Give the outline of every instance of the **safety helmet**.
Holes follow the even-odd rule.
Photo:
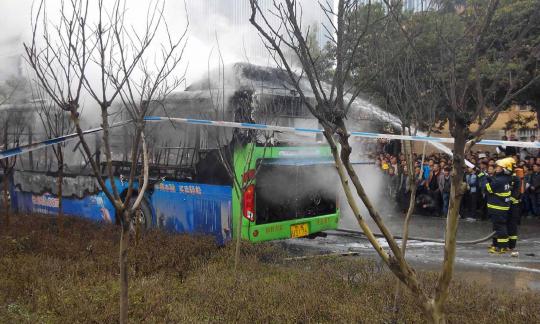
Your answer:
[[[496,165],[497,165],[508,171],[512,172],[514,166],[516,162],[515,161],[512,157],[508,157],[508,158],[501,159],[496,161]]]

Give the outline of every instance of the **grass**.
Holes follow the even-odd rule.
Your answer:
[[[404,294],[397,314],[391,313],[395,281],[392,275],[372,261],[347,257],[285,262],[286,252],[277,244],[244,245],[239,277],[235,278],[233,271],[233,247],[217,248],[212,238],[175,235],[152,230],[130,248],[130,321],[135,322],[160,323],[165,322],[235,322],[246,323],[317,322],[414,323],[424,321],[419,309],[410,295]],[[65,218],[61,232],[51,216],[14,216],[10,228],[0,227],[0,322],[57,323],[100,323],[117,321],[119,288],[117,258],[118,228],[109,225],[97,224],[74,218]],[[448,305],[449,321],[455,323],[540,323],[540,295],[532,292],[505,292],[455,280]],[[433,273],[421,273],[422,280],[428,288],[432,286],[436,278]]]

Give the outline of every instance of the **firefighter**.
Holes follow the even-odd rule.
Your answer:
[[[518,257],[519,253],[515,250],[517,242],[518,236],[518,225],[520,224],[521,212],[521,206],[520,202],[522,188],[521,187],[521,179],[519,178],[523,176],[523,169],[515,169],[515,173],[511,176],[511,203],[510,210],[508,215],[507,224],[507,229],[509,241],[508,247],[512,257]]]
[[[485,186],[487,197],[487,209],[488,215],[491,219],[493,224],[493,229],[496,233],[495,234],[494,244],[490,247],[489,252],[498,254],[505,253],[508,249],[508,243],[509,241],[507,229],[507,219],[510,208],[511,186],[511,177],[512,167],[515,162],[512,158],[507,158],[496,161],[496,167],[494,176],[488,179],[488,181]]]

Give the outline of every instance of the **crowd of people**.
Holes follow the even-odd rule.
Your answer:
[[[540,217],[540,151],[536,148],[523,148],[511,146],[496,147],[495,152],[477,151],[466,156],[468,162],[463,181],[467,184],[460,208],[460,217],[472,220],[491,220],[494,224],[494,231],[502,232],[495,223],[507,222],[510,217],[496,221],[494,214],[514,215],[514,222],[519,223],[521,216]],[[443,217],[447,215],[450,200],[452,159],[448,155],[441,153],[433,153],[422,155],[417,153],[413,154],[414,171],[410,172],[404,153],[399,152],[397,143],[381,143],[374,162],[384,175],[384,190],[389,200],[395,201],[399,209],[404,212],[409,208],[411,187],[409,177],[413,175],[416,188],[416,198],[414,202],[415,213]],[[505,234],[500,232],[494,241],[491,252],[501,252],[515,248],[514,236],[517,241],[517,233],[510,235],[508,244],[504,244],[507,238],[502,238],[502,244],[498,244],[497,237]],[[493,192],[498,185],[502,185],[500,192]],[[503,136],[503,140],[516,140],[513,135],[509,139]],[[531,136],[530,141],[535,142],[536,138]],[[511,228],[508,232],[514,232]]]

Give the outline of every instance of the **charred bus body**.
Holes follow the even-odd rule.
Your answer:
[[[310,235],[324,230],[337,228],[339,213],[337,202],[335,170],[333,166],[330,151],[315,134],[303,135],[216,127],[204,125],[173,125],[166,132],[162,123],[148,126],[157,150],[153,155],[164,163],[175,163],[188,155],[186,149],[196,152],[192,165],[188,166],[192,173],[192,182],[232,186],[232,223],[235,228],[242,214],[242,238],[251,241],[260,241]],[[218,120],[309,128],[318,128],[318,121],[312,117],[303,101],[290,84],[288,75],[279,70],[242,63],[237,63],[219,71],[211,72],[207,78],[192,84],[184,91],[171,94],[165,103],[155,106],[155,114],[163,116],[207,120]],[[236,181],[232,180],[220,160],[223,156],[234,170]],[[246,187],[246,181],[251,184]]]
[[[214,234],[222,243],[233,236],[235,226],[242,226],[242,238],[253,242],[313,235],[324,230],[337,228],[339,217],[335,177],[329,148],[321,144],[316,134],[302,135],[208,126],[203,123],[199,125],[176,124],[172,121],[148,122],[145,132],[149,149],[151,186],[142,205],[146,225],[180,232]],[[277,69],[256,66],[244,63],[237,63],[214,72],[182,91],[171,93],[164,102],[152,102],[152,115],[207,120],[218,120],[309,128],[317,128],[318,123],[309,113],[304,103],[290,84],[285,73]],[[114,221],[114,209],[92,180],[87,181],[91,176],[68,176],[65,188],[72,195],[64,198],[65,213]],[[45,189],[32,187],[30,183],[52,183],[52,179],[36,179],[37,174],[19,171],[15,176],[15,205],[22,211],[37,211],[55,213],[55,194]],[[120,190],[126,190],[127,184],[121,178],[129,172],[130,126],[113,130],[111,141],[116,176],[106,182],[115,181]],[[121,109],[116,116],[117,120],[128,119]],[[96,156],[100,155],[99,148],[101,143],[95,138]],[[232,168],[233,175],[225,168],[224,158]]]

